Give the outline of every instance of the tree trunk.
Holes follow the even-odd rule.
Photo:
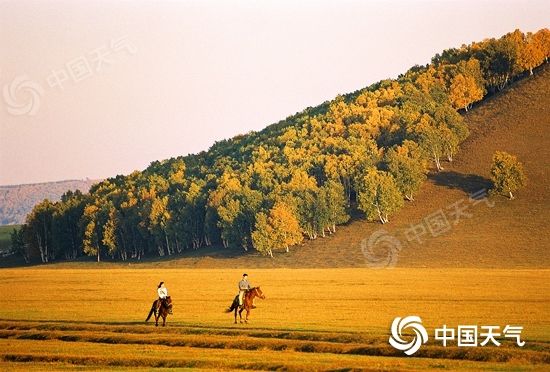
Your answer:
[[[378,206],[377,207],[376,206],[379,217],[381,223],[384,224],[385,222],[385,221],[380,210]]]
[[[440,171],[444,169],[441,166],[439,157],[434,154],[434,159],[436,166],[437,171]]]
[[[42,246],[42,242],[39,234],[37,232],[36,237],[38,246],[41,257],[41,259],[42,263],[43,263],[47,262],[45,257],[44,254],[44,250]]]
[[[47,263],[49,260],[48,242],[47,231],[46,222],[47,221],[43,220],[44,234],[44,256]]]
[[[167,249],[168,255],[171,255],[171,253],[169,241],[166,231],[167,230],[163,230],[165,238],[166,245]]]
[[[77,252],[75,240],[74,237],[74,235],[71,230],[71,245],[72,251],[70,255],[71,255],[71,258],[69,259],[75,259],[76,257],[76,250]]]

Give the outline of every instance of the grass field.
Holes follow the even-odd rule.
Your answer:
[[[92,368],[158,367],[286,370],[301,369],[412,369],[439,368],[464,369],[550,369],[550,293],[546,290],[550,284],[550,270],[404,269],[382,270],[354,269],[263,269],[250,272],[252,283],[261,286],[267,298],[257,301],[258,308],[252,312],[249,325],[233,325],[232,315],[223,312],[233,296],[241,272],[236,270],[140,269],[76,269],[45,268],[41,269],[5,269],[0,271],[0,368],[26,369],[30,366],[36,367],[69,368],[82,365]],[[452,346],[445,349],[431,340],[412,358],[406,358],[388,345],[389,326],[395,316],[420,315],[431,336],[434,326],[468,324],[522,325],[526,346],[521,349],[508,340],[502,346],[467,349]],[[144,323],[159,280],[165,280],[174,300],[174,312],[165,328]]]

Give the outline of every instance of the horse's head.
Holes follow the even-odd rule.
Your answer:
[[[255,294],[262,299],[265,299],[265,296],[261,290],[259,286],[257,287],[255,287],[254,290]]]
[[[165,305],[167,310],[169,314],[171,314],[173,313],[172,310],[173,307],[171,297],[169,296],[168,295],[165,299]]]

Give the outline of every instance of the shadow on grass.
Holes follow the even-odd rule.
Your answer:
[[[453,171],[444,171],[432,174],[428,177],[437,185],[446,187],[452,189],[458,189],[463,191],[468,194],[474,193],[484,189],[488,191],[492,186],[492,182],[488,179],[479,175],[473,174],[463,174]]]

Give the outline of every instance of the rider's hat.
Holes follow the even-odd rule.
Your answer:
[[[161,281],[158,286],[159,289],[164,283],[165,282]]]
[[[248,276],[245,272],[243,275],[244,278],[244,276]]]

